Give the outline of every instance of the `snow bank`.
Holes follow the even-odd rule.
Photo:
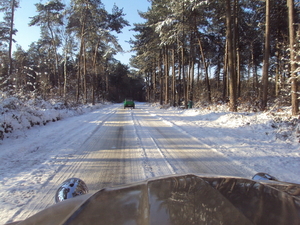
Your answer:
[[[247,111],[248,107],[243,105],[239,106],[239,112],[230,112],[227,104],[213,104],[208,106],[204,106],[199,104],[194,104],[198,106],[191,109],[185,110],[181,108],[176,107],[162,106],[158,103],[153,103],[148,105],[157,110],[161,110],[161,112],[165,110],[165,114],[175,114],[181,115],[181,118],[186,117],[198,117],[199,120],[205,121],[209,121],[214,122],[214,127],[227,128],[237,128],[250,127],[256,130],[264,130],[264,133],[270,134],[272,133],[275,139],[281,139],[279,140],[289,141],[293,143],[300,143],[300,116],[291,116],[291,107],[286,107],[274,109],[274,106],[271,110],[263,112],[255,112]]]
[[[56,101],[52,100],[48,101],[45,101],[41,99],[36,99],[24,100],[20,98],[16,97],[5,97],[0,98],[0,140],[14,136],[19,136],[18,132],[23,131],[29,129],[34,126],[46,125],[47,123],[56,121],[72,116],[83,114],[99,108],[100,108],[102,104],[92,105],[66,105],[61,102]]]
[[[184,110],[177,108],[162,108],[156,104],[150,104],[153,110],[149,110],[149,112],[174,125],[213,148],[224,155],[232,159],[241,166],[257,172],[266,172],[271,174],[283,181],[299,183],[300,175],[300,118],[296,116],[291,116],[291,108],[274,109],[264,112],[230,112],[227,106],[221,105],[208,106]]]

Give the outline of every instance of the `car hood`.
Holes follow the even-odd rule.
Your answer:
[[[247,179],[232,177],[226,177],[202,176],[191,174],[184,174],[150,179],[145,181],[129,185],[112,188],[105,188],[93,194],[84,195],[56,204],[25,220],[17,223],[18,225],[37,224],[122,224],[130,225],[141,224],[145,225],[152,224],[168,225],[179,224],[177,225],[201,224],[299,224],[300,218],[300,204],[299,194],[300,186],[296,184],[266,181],[260,182]]]

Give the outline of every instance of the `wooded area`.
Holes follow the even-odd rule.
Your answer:
[[[29,50],[25,51],[20,46],[12,53],[13,36],[18,33],[14,28],[14,12],[19,6],[19,0],[0,0],[1,11],[5,14],[3,20],[0,24],[0,91],[7,93],[31,97],[60,98],[67,102],[94,103],[105,100],[119,102],[126,97],[133,97],[140,101],[159,102],[163,105],[187,107],[189,101],[205,104],[218,103],[229,103],[230,111],[237,111],[239,104],[248,104],[252,110],[266,110],[270,104],[291,106],[293,115],[299,114],[299,69],[298,64],[300,56],[299,0],[255,0],[251,1],[239,0],[151,0],[151,7],[145,12],[139,14],[146,22],[134,25],[135,36],[130,41],[135,56],[131,60],[131,66],[137,70],[130,70],[129,66],[115,60],[114,55],[122,49],[117,40],[117,35],[124,27],[129,25],[122,10],[115,6],[109,14],[100,0],[70,0],[70,5],[64,5],[61,0],[52,0],[45,3],[36,3],[37,14],[31,17],[30,26],[39,26],[41,30],[40,40],[32,43]]]
[[[136,100],[143,100],[143,79],[130,70],[128,65],[123,64],[114,58],[117,53],[123,51],[117,40],[117,35],[122,29],[130,24],[124,18],[123,10],[114,5],[111,13],[107,12],[100,0],[71,0],[69,6],[64,5],[61,0],[52,0],[45,3],[35,3],[37,13],[30,18],[29,26],[39,26],[41,33],[39,40],[31,44],[28,51],[23,50],[19,45],[12,55],[13,35],[17,35],[17,30],[13,28],[14,12],[19,6],[19,0],[1,0],[0,3],[4,18],[0,25],[0,62],[1,70],[0,91],[24,97],[40,97],[44,99],[58,98],[68,103],[94,103],[104,101],[121,102],[124,98],[136,96]]]
[[[153,0],[151,8],[146,12],[141,12],[140,15],[145,19],[145,23],[135,24],[134,30],[138,33],[132,41],[133,48],[137,53],[131,62],[145,76],[147,93],[147,100],[177,106],[184,104],[186,109],[189,101],[200,102],[207,104],[214,102],[229,102],[231,111],[236,111],[239,103],[247,103],[253,108],[260,110],[266,109],[269,103],[281,105],[292,105],[293,114],[297,115],[299,108],[299,93],[297,87],[299,80],[298,70],[299,48],[299,3],[292,0],[261,1],[229,0]]]

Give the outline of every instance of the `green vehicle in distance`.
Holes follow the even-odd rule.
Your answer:
[[[135,104],[133,100],[131,99],[125,99],[124,104],[124,110],[126,107],[130,107],[134,109],[135,108]]]

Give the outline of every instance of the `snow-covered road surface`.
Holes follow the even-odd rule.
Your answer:
[[[214,135],[212,129],[200,124],[201,120],[194,121],[190,119],[186,121],[172,118],[178,114],[170,112],[164,115],[144,104],[137,104],[136,110],[123,109],[121,104],[107,106],[88,114],[69,118],[43,126],[38,126],[29,130],[17,139],[3,141],[0,153],[1,160],[0,171],[0,203],[1,209],[0,224],[24,219],[53,204],[54,204],[54,195],[59,185],[65,180],[72,177],[82,178],[87,184],[91,193],[105,187],[129,183],[157,176],[184,173],[209,174],[238,176],[250,178],[257,171],[255,167],[238,157],[231,152],[222,151],[222,149],[228,149],[231,141],[233,152],[239,148],[233,148],[237,143],[238,135],[229,131],[222,134],[227,141],[221,140],[211,142],[213,138],[222,138],[216,129]],[[260,143],[255,143],[256,148]]]

